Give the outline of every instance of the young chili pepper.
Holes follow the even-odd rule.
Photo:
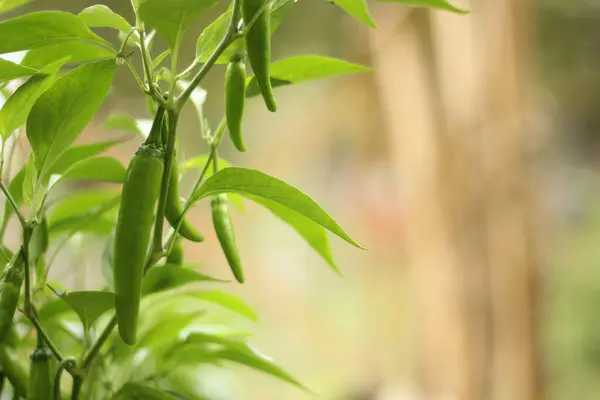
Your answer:
[[[221,194],[214,197],[211,203],[213,225],[222,249],[230,267],[236,279],[240,283],[244,283],[244,275],[235,241],[235,237],[232,222],[228,210],[227,200],[225,195]]]
[[[167,195],[165,207],[165,217],[171,226],[175,229],[178,225],[183,214],[183,209],[179,195],[179,171],[176,151],[173,155],[169,183],[167,190]],[[194,242],[204,242],[204,237],[196,230],[188,219],[184,217],[178,232],[182,236],[187,239]],[[165,117],[165,121],[163,122],[161,134],[163,146],[166,146],[169,134],[175,134],[168,131],[168,124]]]
[[[17,395],[23,398],[27,398],[27,392],[28,380],[27,371],[16,356],[13,351],[10,351],[9,347],[4,344],[0,346],[0,366],[1,370],[13,387]]]
[[[184,252],[182,240],[180,236],[176,237],[173,247],[171,251],[168,255],[166,259],[166,264],[178,265],[182,265],[184,260]]]
[[[270,79],[271,45],[270,16],[269,7],[266,7],[257,18],[254,24],[245,35],[245,40],[248,57],[263,98],[268,110],[275,112],[277,107],[273,90]],[[245,25],[249,23],[262,6],[264,0],[242,0],[241,5],[242,18]]]
[[[165,216],[169,223],[173,228],[177,227],[183,213],[183,209],[179,195],[179,170],[175,153],[173,155],[169,183],[165,208]],[[194,242],[200,242],[204,241],[204,237],[196,230],[188,219],[184,217],[178,232],[183,237]]]
[[[225,84],[226,88],[226,98],[225,111],[229,134],[231,139],[237,150],[241,152],[246,151],[242,136],[242,123],[244,111],[246,83],[246,69],[243,58],[243,54],[237,54],[233,56],[227,68]]]
[[[22,247],[19,251],[17,251],[9,263],[0,280],[0,342],[4,341],[10,332],[19,299],[24,277],[24,263]]]
[[[28,393],[27,400],[45,400],[49,399],[52,393],[53,380],[52,361],[53,356],[49,349],[43,344],[39,344],[30,355],[30,367]]]
[[[129,165],[126,178],[122,190],[121,201],[115,233],[113,268],[115,292],[115,306],[120,336],[125,343],[131,345],[135,344],[145,262],[153,222],[155,205],[159,196],[164,168],[164,153],[161,137],[161,126],[165,109],[159,108],[147,140],[137,151]]]

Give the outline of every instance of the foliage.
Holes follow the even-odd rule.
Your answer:
[[[60,11],[35,12],[0,21],[0,54],[21,51],[28,52],[20,63],[0,59],[0,86],[6,101],[0,110],[0,186],[6,198],[0,232],[0,242],[4,243],[9,219],[17,218],[23,231],[19,249],[0,246],[0,266],[4,269],[18,249],[23,254],[25,267],[24,284],[10,334],[0,345],[0,377],[4,391],[25,397],[29,356],[35,348],[49,347],[56,361],[55,399],[70,394],[72,399],[134,399],[212,399],[211,394],[197,387],[186,387],[177,377],[177,371],[194,371],[203,366],[243,365],[309,391],[300,381],[252,346],[248,325],[259,321],[256,312],[239,297],[220,289],[207,289],[206,284],[231,284],[231,280],[212,277],[197,271],[194,264],[168,265],[164,261],[174,246],[181,223],[165,231],[165,198],[169,187],[170,171],[177,149],[176,128],[181,108],[190,100],[199,114],[201,138],[207,141],[211,152],[189,160],[178,159],[179,171],[199,170],[199,177],[183,208],[181,220],[192,207],[206,207],[216,195],[241,208],[245,198],[254,201],[294,228],[334,271],[340,273],[331,252],[328,232],[356,247],[362,248],[320,205],[296,187],[260,171],[233,166],[219,158],[218,149],[227,127],[224,120],[213,130],[202,115],[206,93],[200,86],[210,68],[244,52],[246,36],[262,12],[269,12],[271,35],[293,10],[294,1],[284,0],[263,3],[255,18],[241,22],[240,5],[243,0],[233,0],[228,10],[207,25],[196,41],[196,61],[182,69],[178,62],[178,52],[187,29],[218,2],[214,0],[132,0],[136,21],[129,21],[104,5],[90,6],[76,15]],[[101,184],[126,185],[129,171],[118,159],[101,154],[116,144],[141,138],[156,139],[146,128],[160,107],[166,111],[165,133],[159,146],[164,146],[164,168],[141,290],[140,314],[136,344],[127,346],[116,331],[113,261],[114,234],[122,191],[97,186]],[[148,100],[149,118],[138,120],[123,114],[113,114],[105,121],[106,128],[134,132],[127,138],[84,145],[73,145],[83,130],[91,122],[111,92],[113,78],[119,68],[127,68]],[[103,291],[66,291],[63,283],[46,281],[58,253],[70,240],[91,235],[107,243],[102,258]],[[268,71],[273,88],[352,73],[369,72],[368,67],[320,55],[302,55],[271,61]],[[375,27],[364,0],[334,0],[334,4],[360,22]],[[465,13],[444,0],[394,0],[407,6],[423,6]],[[30,156],[18,170],[13,157],[20,141],[27,141]],[[245,102],[262,94],[253,75],[246,78]],[[65,196],[59,189],[68,181],[85,181],[91,183]],[[106,28],[118,31],[118,45],[97,35],[95,28]],[[164,37],[170,48],[157,55],[152,52],[153,39],[158,36]],[[0,14],[15,9],[28,0],[0,1]],[[136,51],[141,57],[141,66],[135,66],[130,57]],[[236,251],[233,239],[225,251]]]

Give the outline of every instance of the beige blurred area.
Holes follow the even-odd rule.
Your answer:
[[[317,393],[322,400],[583,400],[600,398],[600,344],[600,239],[598,115],[600,86],[600,3],[581,0],[456,0],[455,5],[473,10],[468,16],[369,1],[377,29],[366,28],[326,1],[300,1],[274,37],[274,58],[306,53],[335,56],[373,67],[375,71],[278,89],[279,110],[270,114],[258,98],[249,102],[244,124],[248,153],[238,154],[227,140],[222,155],[234,164],[263,171],[298,186],[325,207],[346,231],[369,250],[359,250],[331,236],[335,258],[344,276],[339,278],[293,230],[250,201],[245,212],[232,212],[247,277],[246,285],[224,287],[241,295],[261,316],[255,339],[257,346]],[[116,134],[102,129],[102,119],[116,110],[147,119],[144,100],[124,68],[100,115],[80,139],[95,142]],[[303,391],[246,369],[239,369],[240,380],[235,382],[235,400],[298,400],[312,398]],[[186,243],[186,257],[216,276],[228,277],[229,270],[212,231],[208,202],[192,210],[192,218],[208,236],[205,244]],[[184,112],[179,134],[187,158],[207,151],[192,106]],[[223,113],[223,67],[208,74],[206,116],[214,126]],[[86,257],[87,273],[75,272],[73,285],[100,286],[93,257]],[[40,1],[26,8],[58,8],[77,12],[92,2]],[[192,61],[195,38],[204,25],[197,23],[186,38],[182,60]],[[138,144],[132,141],[111,152],[125,162]],[[105,1],[107,5],[130,17],[126,2]],[[64,253],[61,266],[73,272],[74,257]],[[184,179],[183,191],[194,181],[191,176]]]

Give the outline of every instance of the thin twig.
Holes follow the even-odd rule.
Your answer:
[[[21,212],[16,202],[13,197],[8,190],[3,182],[0,181],[0,188],[13,208],[24,230],[26,228],[27,222],[25,218]]]

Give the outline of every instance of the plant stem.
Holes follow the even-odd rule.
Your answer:
[[[165,252],[168,255],[172,250],[176,238],[185,216],[189,209],[193,203],[190,196],[183,209],[182,214],[178,224],[170,235],[167,240],[167,248]],[[211,147],[211,151],[208,158],[196,183],[192,192],[192,196],[203,181],[206,174],[214,156],[215,155]]]
[[[178,118],[179,117],[177,112],[173,110],[167,110],[168,118],[168,137],[165,152],[165,165],[162,182],[160,195],[158,201],[155,224],[154,228],[153,247],[151,254],[162,253],[163,249],[162,241],[163,239],[163,229],[168,188],[170,178],[174,152],[175,148],[175,141]]]
[[[23,229],[23,243],[22,247],[24,267],[25,272],[24,281],[25,290],[24,299],[24,310],[26,315],[31,317],[35,317],[32,310],[31,291],[31,275],[29,255],[29,245],[34,225],[27,223]]]
[[[66,369],[75,367],[76,362],[74,358],[68,358],[63,360],[58,364],[56,372],[55,372],[53,389],[52,400],[61,400],[61,395],[60,388],[62,372]]]
[[[8,190],[3,182],[0,181],[0,188],[13,208],[24,230],[26,227],[27,223],[16,202],[13,197]]]
[[[270,0],[266,0],[268,1],[263,2],[260,9],[254,14],[252,18],[249,22],[248,24],[244,25],[243,29],[237,33],[237,35],[236,39],[245,36],[247,33],[252,27],[256,22],[261,14],[269,7],[270,7]]]
[[[73,383],[71,396],[71,400],[77,400],[79,399],[79,395],[82,387],[83,382],[83,378],[80,376],[73,376]]]
[[[180,110],[189,98],[194,89],[200,84],[202,80],[223,53],[237,38],[237,21],[239,20],[240,10],[240,0],[233,0],[232,15],[225,34],[214,51],[206,62],[194,77],[189,85],[175,101],[176,110]]]
[[[80,368],[84,371],[88,371],[87,370],[101,349],[103,345],[110,335],[117,324],[116,314],[111,317],[111,318],[105,327],[100,335],[92,346],[88,353],[82,360],[80,364]]]
[[[62,362],[64,358],[60,352],[57,347],[50,338],[42,326],[38,318],[37,317],[35,311],[30,314],[25,314],[35,327],[38,334],[54,355],[56,359],[60,362]]]

